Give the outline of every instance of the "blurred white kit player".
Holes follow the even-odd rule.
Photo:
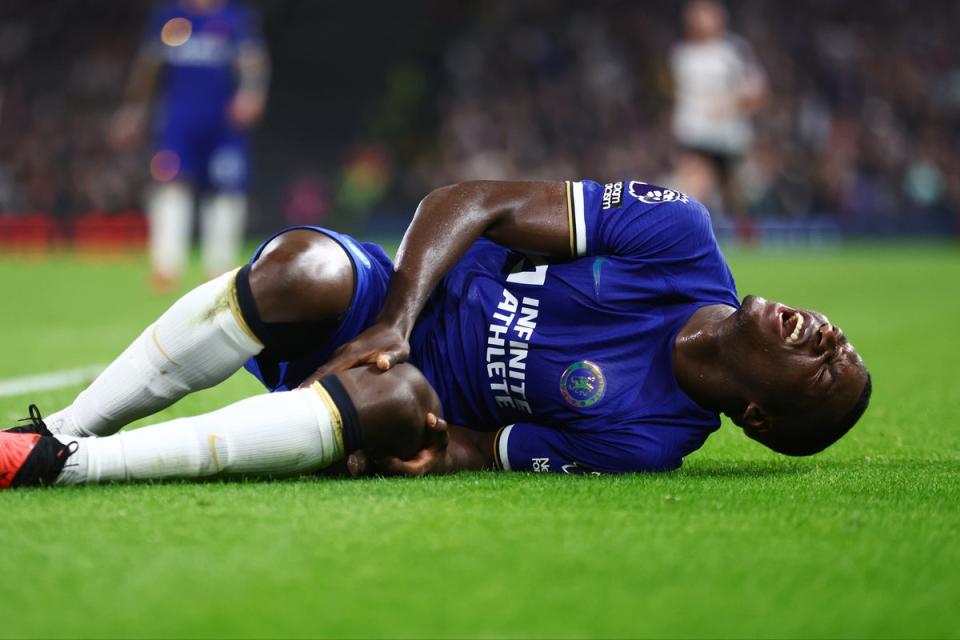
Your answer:
[[[163,291],[176,285],[185,268],[192,231],[194,202],[199,192],[204,270],[209,278],[225,272],[237,263],[247,214],[247,193],[250,177],[250,129],[264,114],[270,62],[253,12],[228,0],[173,0],[156,7],[149,20],[143,45],[132,72],[125,104],[113,122],[112,138],[117,147],[132,144],[144,132],[149,104],[154,103],[154,153],[149,167],[154,184],[146,200],[150,224],[150,253],[155,286]]]
[[[750,117],[763,103],[766,92],[766,78],[748,43],[726,30],[727,13],[722,5],[712,0],[696,0],[685,7],[684,20],[686,39],[675,46],[671,56],[671,66],[675,90],[675,102],[673,116],[673,133],[683,151],[677,169],[678,188],[698,199],[709,202],[720,186],[724,199],[724,209],[735,216],[742,216],[742,204],[735,188],[734,171],[738,162],[748,151],[753,137]]]

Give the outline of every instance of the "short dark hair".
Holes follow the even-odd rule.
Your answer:
[[[821,452],[845,435],[859,420],[865,412],[869,403],[872,392],[872,380],[870,375],[867,371],[867,377],[865,385],[858,399],[849,412],[840,420],[831,424],[821,424],[813,428],[793,430],[789,433],[779,434],[768,446],[780,453],[792,456],[808,456]]]

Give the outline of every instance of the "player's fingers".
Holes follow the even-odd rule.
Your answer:
[[[308,381],[309,382],[320,380],[331,374],[341,370],[341,361],[343,357],[344,347],[342,346],[333,352],[330,358],[313,373]]]
[[[447,422],[429,411],[426,421],[426,431],[424,438],[427,448],[432,448],[445,449],[449,441],[449,434]]]
[[[396,457],[390,457],[386,458],[381,461],[383,468],[390,471],[394,474],[415,477],[424,475],[430,471],[435,465],[437,460],[436,452],[431,449],[422,449],[415,457],[409,460],[402,460]]]
[[[400,345],[378,351],[376,358],[376,364],[382,370],[386,370],[398,364],[406,362],[409,356],[409,346],[405,343]]]
[[[347,468],[352,478],[356,478],[366,474],[368,466],[368,459],[366,455],[361,449],[348,456],[347,463]]]
[[[448,424],[445,419],[430,412],[427,415],[427,427],[438,432],[444,432],[448,431]]]
[[[376,351],[372,351],[367,347],[352,343],[348,343],[335,352],[327,364],[332,367],[334,372],[344,371],[362,365],[376,364],[379,368],[383,368],[379,361],[380,353]]]
[[[381,471],[384,475],[400,475],[410,477],[423,474],[418,472],[418,466],[412,461],[408,461],[402,460],[396,457],[389,457],[381,460],[379,464]]]
[[[309,386],[314,381],[320,380],[331,374],[341,372],[349,369],[358,364],[364,363],[364,359],[352,352],[349,344],[340,347],[332,354],[329,360],[315,371],[301,386]]]

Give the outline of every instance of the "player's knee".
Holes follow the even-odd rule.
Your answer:
[[[353,267],[344,249],[328,236],[311,230],[300,229],[281,234],[268,244],[250,269],[250,288],[263,322],[317,322],[342,315],[350,306],[354,283]]]
[[[389,408],[389,417],[379,430],[370,433],[370,449],[375,452],[381,451],[385,454],[406,458],[412,457],[423,445],[427,413],[432,412],[440,416],[441,411],[439,399],[435,391],[420,371],[411,364],[399,364],[387,372],[390,386]]]
[[[372,455],[390,455],[406,458],[413,456],[422,446],[427,412],[440,413],[440,403],[436,392],[418,369],[411,364],[399,364],[384,373],[372,366],[348,370],[337,375],[356,407],[363,433],[363,447]]]
[[[394,401],[400,408],[401,413],[407,421],[424,424],[427,412],[440,413],[440,401],[435,391],[418,368],[408,363],[402,363],[391,368],[393,391],[396,397]]]

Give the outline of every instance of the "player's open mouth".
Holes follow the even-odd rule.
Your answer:
[[[805,318],[801,312],[795,311],[781,310],[781,320],[784,333],[786,333],[785,342],[795,344],[800,340],[805,322]]]

